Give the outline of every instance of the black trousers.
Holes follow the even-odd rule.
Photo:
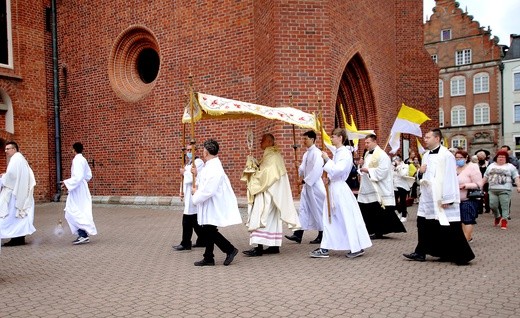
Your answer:
[[[396,204],[397,210],[401,213],[402,217],[407,217],[407,206],[406,201],[408,194],[409,191],[407,191],[404,189],[399,187],[398,186],[397,191],[394,191]]]
[[[205,246],[202,228],[197,221],[197,214],[189,215],[183,214],[182,223],[182,230],[183,228],[181,245],[186,248],[192,248],[192,243],[191,238],[194,230],[197,236],[196,244],[200,246]]]
[[[203,255],[205,261],[212,262],[214,261],[214,248],[215,244],[223,253],[229,254],[232,253],[235,248],[218,230],[216,226],[212,225],[202,225],[203,234],[204,240],[205,238],[206,247],[205,251]]]

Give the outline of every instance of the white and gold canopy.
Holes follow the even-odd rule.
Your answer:
[[[193,110],[193,121],[196,122],[205,119],[239,119],[259,117],[274,120],[278,120],[303,128],[316,130],[316,118],[314,114],[310,114],[291,107],[272,107],[254,104],[215,96],[198,92],[194,93]],[[190,104],[185,108],[182,120],[183,123],[191,123],[191,113]]]

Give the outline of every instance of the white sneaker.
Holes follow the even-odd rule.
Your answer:
[[[74,245],[76,245],[89,243],[89,237],[83,237],[79,236],[79,237],[71,243]]]
[[[407,218],[405,217],[401,217],[400,221],[403,223],[405,223],[407,220]]]
[[[328,250],[320,248],[318,248],[310,253],[310,256],[313,258],[327,258],[329,257],[329,253]]]

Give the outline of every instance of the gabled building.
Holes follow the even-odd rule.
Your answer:
[[[520,158],[520,35],[510,35],[510,46],[503,60],[503,118],[502,122],[503,126],[503,130],[504,144],[509,145],[514,152],[516,156]]]
[[[501,56],[501,47],[498,43],[498,38],[491,38],[491,29],[483,27],[466,12],[461,9],[455,0],[437,0],[432,14],[426,22],[424,29],[425,48],[439,68],[439,123],[448,142],[448,147],[462,148],[473,154],[480,149],[484,149],[493,154],[500,145],[501,141]]]

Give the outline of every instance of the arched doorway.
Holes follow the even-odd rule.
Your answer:
[[[352,115],[356,124],[358,129],[372,129],[376,130],[376,111],[374,98],[367,70],[361,56],[357,52],[347,64],[344,70],[339,84],[336,102],[335,117],[335,127],[344,127],[341,112],[341,105],[342,105],[348,120],[350,124],[350,115]]]

